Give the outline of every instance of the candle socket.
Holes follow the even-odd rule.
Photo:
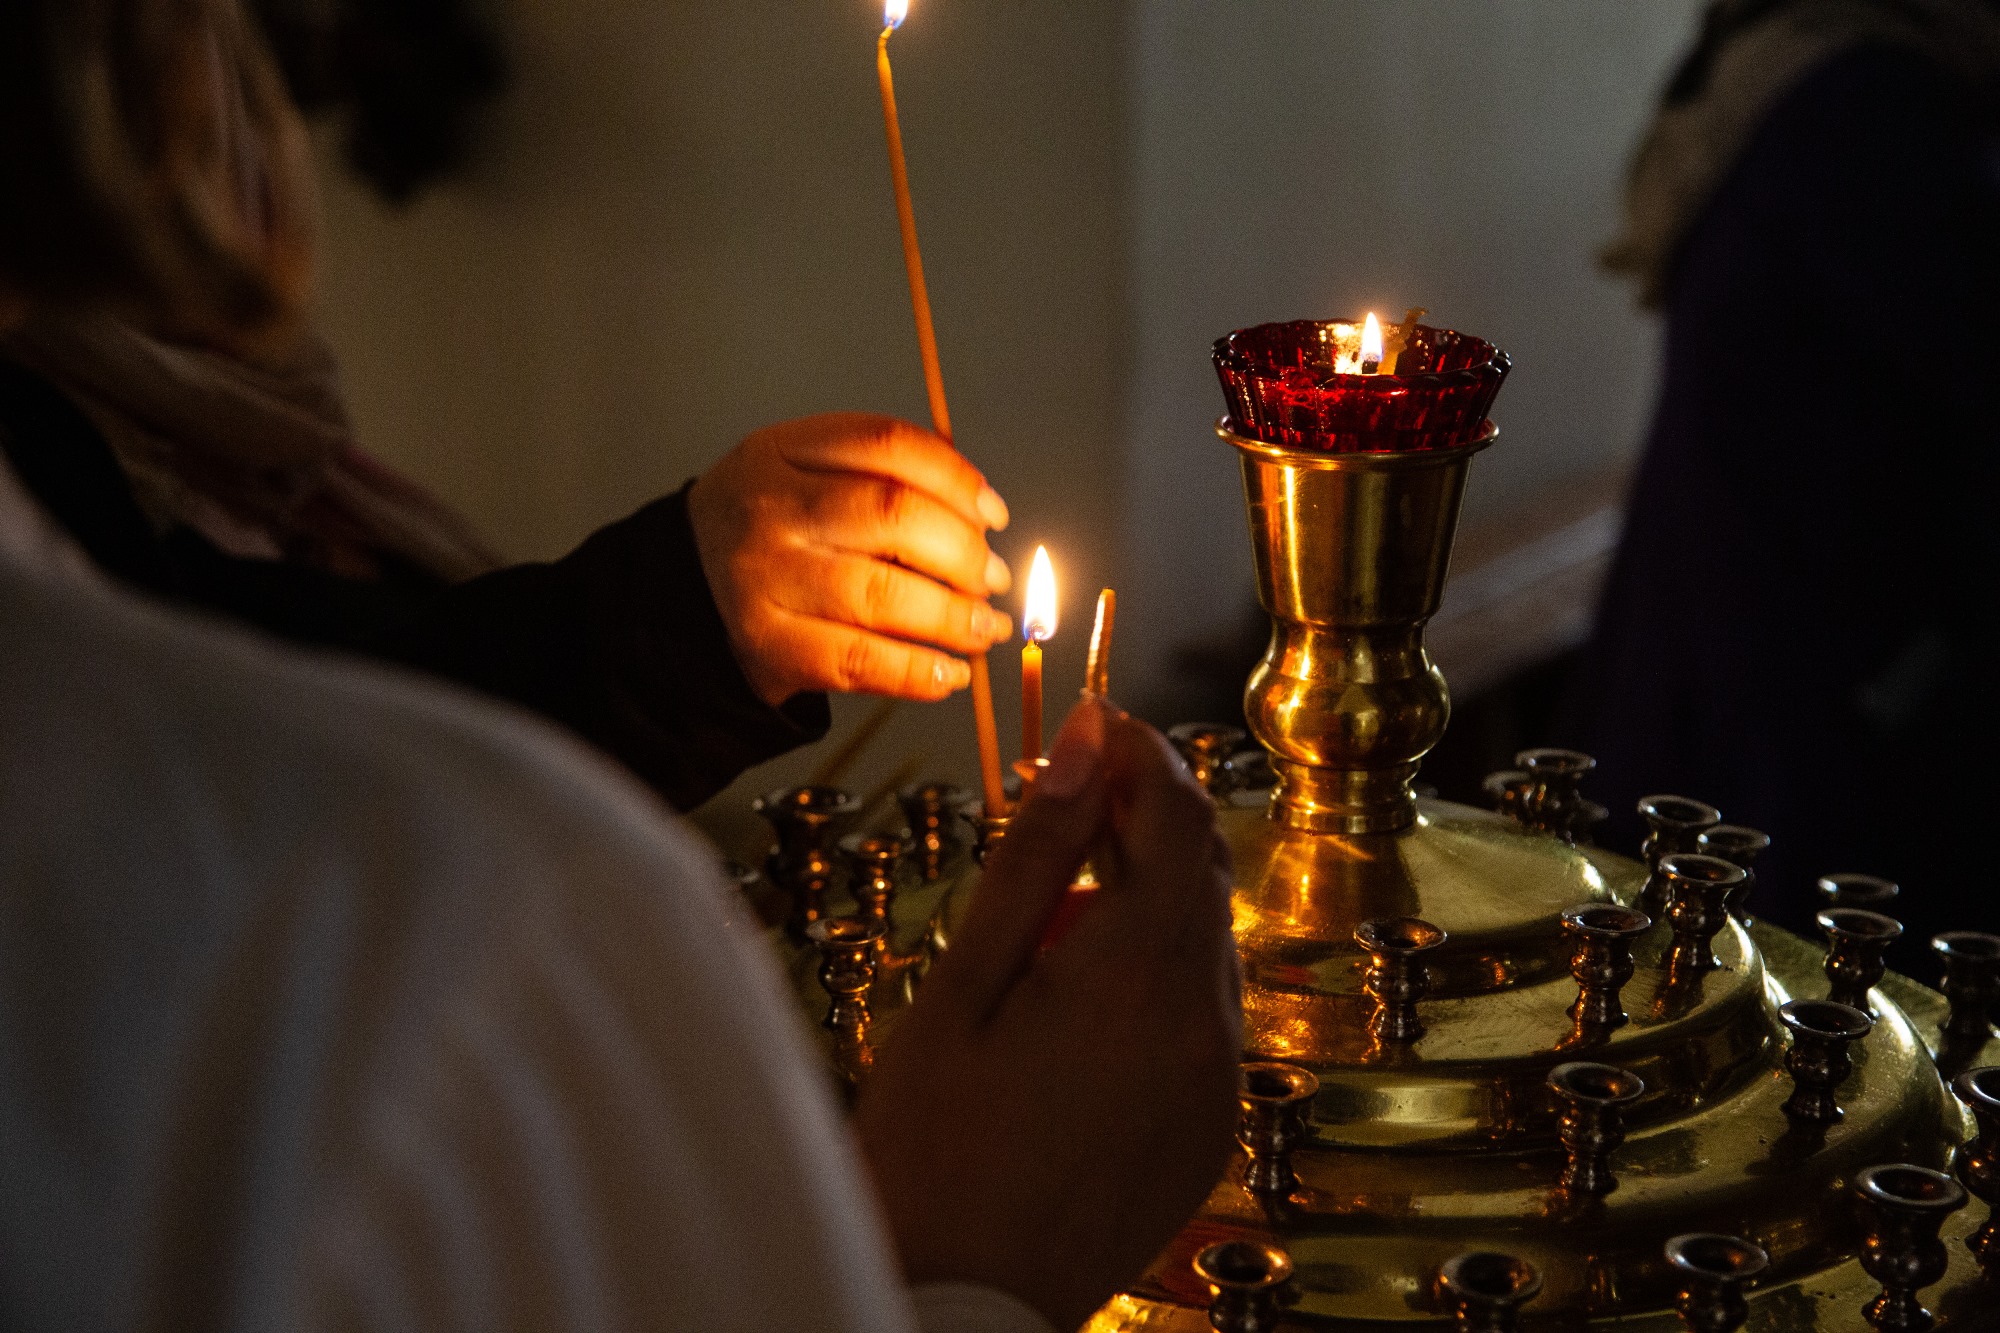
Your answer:
[[[1275,1333],[1279,1326],[1285,1286],[1292,1276],[1292,1262],[1279,1246],[1248,1240],[1233,1240],[1210,1245],[1197,1254],[1192,1265],[1197,1277],[1207,1285],[1210,1293],[1209,1324],[1218,1333]]]
[[[1705,803],[1674,795],[1654,795],[1639,800],[1637,810],[1649,829],[1641,847],[1641,855],[1651,871],[1637,901],[1639,907],[1657,919],[1668,904],[1667,884],[1660,871],[1660,864],[1667,856],[1696,852],[1699,835],[1721,823],[1720,811]]]
[[[1296,1184],[1290,1153],[1307,1134],[1312,1103],[1319,1090],[1319,1080],[1306,1069],[1280,1062],[1248,1062],[1240,1070],[1238,1141],[1245,1153],[1244,1186],[1255,1194],[1287,1196]]]
[[[1698,834],[1695,849],[1698,853],[1717,857],[1736,866],[1745,872],[1744,883],[1727,898],[1725,907],[1737,919],[1748,920],[1747,905],[1755,890],[1755,861],[1770,847],[1771,837],[1758,830],[1739,825],[1721,824]]]
[[[1579,751],[1554,748],[1534,748],[1518,753],[1515,761],[1528,780],[1525,789],[1518,798],[1518,819],[1525,825],[1575,844],[1579,833],[1588,833],[1587,815],[1595,808],[1581,796],[1580,782],[1596,765],[1596,759]]]
[[[1595,801],[1586,799],[1582,801],[1572,826],[1569,842],[1576,846],[1595,846],[1597,828],[1611,817],[1609,808]]]
[[[909,846],[903,837],[890,834],[855,833],[843,838],[839,845],[849,864],[851,890],[860,918],[881,924],[886,948],[887,933],[893,930],[892,904],[896,891],[896,872]]]
[[[1579,986],[1579,996],[1567,1012],[1579,1028],[1603,1032],[1613,1030],[1628,1021],[1621,1003],[1621,990],[1635,972],[1631,946],[1653,925],[1651,919],[1638,910],[1610,903],[1591,903],[1564,911],[1561,925],[1572,941],[1571,973]]]
[[[1356,929],[1352,938],[1371,958],[1364,977],[1364,990],[1376,1004],[1370,1020],[1370,1031],[1383,1043],[1409,1044],[1423,1034],[1417,1006],[1428,990],[1429,978],[1421,956],[1441,945],[1448,938],[1442,929],[1413,917],[1370,920]]]
[[[1862,1313],[1874,1329],[1889,1333],[1921,1333],[1934,1327],[1934,1317],[1920,1302],[1921,1290],[1942,1278],[1948,1269],[1948,1255],[1939,1233],[1946,1218],[1966,1203],[1966,1192],[1956,1181],[1937,1171],[1909,1164],[1888,1164],[1865,1168],[1855,1177],[1854,1190],[1862,1202],[1868,1225],[1860,1257],[1862,1268],[1884,1288]]]
[[[833,846],[843,826],[859,815],[861,802],[846,792],[832,787],[807,785],[773,792],[754,800],[751,808],[772,825],[778,842],[766,860],[766,872],[771,881],[787,894],[791,903],[786,930],[795,939],[804,939],[807,928],[824,915],[824,901],[837,873]]]
[[[1902,933],[1901,923],[1879,913],[1857,908],[1832,908],[1818,914],[1816,920],[1829,944],[1823,967],[1829,982],[1828,1000],[1872,1012],[1868,995],[1886,973],[1885,952]]]
[[[1872,875],[1856,873],[1840,873],[1821,877],[1815,883],[1824,907],[1857,908],[1887,913],[1900,892],[1900,886],[1893,881]]]
[[[1712,949],[1713,938],[1728,922],[1726,902],[1746,881],[1746,872],[1724,860],[1696,853],[1675,853],[1662,857],[1654,875],[1666,886],[1666,915],[1674,937],[1666,965],[1671,982],[1713,970],[1717,965]]]
[[[732,884],[761,924],[769,926],[782,924],[789,912],[789,897],[770,881],[762,871],[730,858],[723,861],[724,878]]]
[[[966,797],[957,787],[938,782],[925,782],[904,787],[897,793],[897,801],[907,823],[917,860],[925,883],[935,882],[942,876],[945,863],[952,848],[952,826]]]
[[[1637,1076],[1613,1066],[1586,1062],[1572,1062],[1555,1067],[1546,1079],[1559,1107],[1558,1135],[1568,1155],[1558,1188],[1571,1197],[1602,1197],[1618,1188],[1609,1157],[1624,1141],[1624,1111],[1644,1093],[1645,1085]]]
[[[1944,972],[1940,988],[1951,1004],[1944,1030],[1947,1036],[1965,1045],[1990,1039],[1993,1031],[1989,1013],[1996,998],[2000,998],[2000,935],[1970,931],[1942,933],[1932,938],[1931,946],[1943,962]]]
[[[1167,732],[1167,736],[1197,781],[1212,798],[1221,799],[1234,789],[1237,775],[1228,762],[1248,742],[1248,734],[1243,728],[1214,723],[1191,722],[1176,725]]]
[[[884,936],[882,922],[855,916],[816,920],[807,930],[807,938],[818,948],[820,959],[818,978],[829,997],[829,1008],[820,1025],[831,1033],[865,1037],[869,1022],[867,994],[874,980],[876,954]]]
[[[1507,1254],[1481,1251],[1456,1256],[1442,1264],[1437,1281],[1438,1298],[1445,1311],[1455,1317],[1458,1333],[1513,1333],[1519,1326],[1519,1308],[1538,1295],[1542,1287],[1541,1275],[1527,1262]]]
[[[1989,1207],[1989,1219],[1965,1242],[1989,1277],[2000,1277],[2000,1217],[1991,1212],[2000,1201],[2000,1067],[1986,1067],[1960,1073],[1951,1083],[1953,1091],[1972,1113],[1978,1127],[1976,1135],[1957,1149],[1955,1160],[1957,1178],[1970,1193]]]
[[[1269,754],[1260,746],[1253,745],[1238,751],[1223,763],[1227,771],[1226,784],[1231,791],[1267,791],[1275,787],[1277,779]]]
[[[1680,1284],[1676,1297],[1676,1308],[1691,1333],[1733,1333],[1745,1324],[1749,1313],[1744,1287],[1767,1270],[1770,1259],[1762,1248],[1739,1237],[1706,1233],[1679,1235],[1665,1243],[1665,1255]]]
[[[1015,817],[1014,811],[1009,809],[997,814],[988,814],[982,801],[972,800],[959,807],[961,815],[974,831],[973,855],[978,865],[984,867],[993,851],[1001,844]]]
[[[1481,789],[1490,807],[1497,813],[1516,822],[1525,824],[1522,806],[1533,781],[1524,769],[1506,769],[1491,772],[1482,780]]]
[[[1826,1125],[1837,1123],[1844,1115],[1837,1101],[1837,1090],[1853,1071],[1847,1048],[1852,1041],[1865,1037],[1874,1022],[1864,1010],[1826,1000],[1792,1000],[1779,1008],[1780,1021],[1793,1035],[1793,1043],[1783,1063],[1794,1080],[1794,1090],[1782,1108],[1790,1118],[1809,1124]]]

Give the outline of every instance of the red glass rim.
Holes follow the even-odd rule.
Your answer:
[[[1240,435],[1278,446],[1321,452],[1402,452],[1459,447],[1477,439],[1512,362],[1504,352],[1481,338],[1423,324],[1414,326],[1393,374],[1341,374],[1334,369],[1343,345],[1355,336],[1356,322],[1303,320],[1261,325],[1235,331],[1214,343],[1214,363],[1228,404],[1231,428]],[[1392,346],[1404,330],[1394,323],[1382,325]]]

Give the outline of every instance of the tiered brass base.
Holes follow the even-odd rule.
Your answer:
[[[1942,998],[1892,975],[1872,995],[1877,1023],[1848,1049],[1854,1071],[1837,1093],[1845,1117],[1820,1132],[1798,1127],[1782,1108],[1791,1091],[1779,1005],[1827,994],[1819,950],[1779,931],[1729,922],[1714,939],[1715,968],[1667,967],[1671,928],[1662,921],[1636,941],[1622,1027],[1588,1031],[1568,1016],[1578,993],[1561,913],[1589,902],[1634,902],[1645,867],[1464,806],[1412,800],[1408,784],[1450,713],[1444,683],[1422,647],[1422,626],[1438,609],[1467,466],[1496,432],[1454,446],[1346,453],[1283,447],[1236,435],[1225,421],[1218,431],[1242,460],[1261,600],[1274,619],[1272,645],[1250,681],[1244,714],[1277,774],[1275,795],[1232,799],[1222,817],[1236,857],[1235,931],[1245,964],[1246,1060],[1290,1062],[1319,1079],[1304,1137],[1289,1153],[1298,1184],[1282,1197],[1245,1188],[1241,1161],[1140,1284],[1093,1319],[1092,1333],[1199,1333],[1210,1294],[1190,1263],[1208,1243],[1239,1237],[1281,1244],[1293,1264],[1289,1321],[1302,1328],[1385,1329],[1444,1320],[1432,1288],[1444,1261],[1470,1251],[1504,1251],[1538,1269],[1544,1287],[1523,1310],[1525,1328],[1681,1329],[1662,1245],[1683,1232],[1727,1233],[1761,1245],[1771,1262],[1751,1296],[1750,1330],[1861,1333],[1863,1307],[1878,1289],[1853,1260],[1863,1240],[1851,1189],[1858,1170],[1895,1162],[1943,1170],[1975,1126],[1941,1083],[1935,1053]],[[866,1071],[866,1046],[893,1038],[894,1017],[961,912],[977,873],[961,859],[939,881],[899,894],[863,1016],[829,1024],[831,1055],[851,1083]],[[1614,1066],[1646,1087],[1624,1113],[1626,1140],[1608,1156],[1618,1186],[1601,1197],[1566,1194],[1550,1071],[1573,1060]],[[1986,1216],[1976,1203],[1945,1223],[1951,1270],[1924,1295],[1946,1329],[2000,1328],[2000,1295],[1983,1286],[1963,1241]],[[1430,985],[1411,1013],[1414,978],[1385,939],[1375,989],[1396,1000],[1377,1022],[1355,929],[1373,920],[1411,945],[1446,938],[1421,956]],[[1541,781],[1523,814],[1543,827],[1576,828],[1553,785]],[[823,1014],[828,1004],[809,949],[794,970],[802,995]],[[1691,895],[1679,910],[1693,960],[1711,910]],[[1992,1041],[1944,1060],[1954,1067],[2000,1062]]]
[[[1866,1330],[1860,1309],[1878,1289],[1853,1260],[1860,1238],[1848,1185],[1858,1168],[1897,1160],[1944,1169],[1973,1124],[1943,1086],[1931,1057],[1944,1002],[1926,989],[1892,976],[1873,996],[1879,1023],[1852,1051],[1856,1071],[1840,1091],[1845,1119],[1822,1134],[1797,1129],[1780,1108],[1790,1091],[1777,1005],[1826,993],[1820,950],[1771,927],[1730,925],[1715,939],[1718,970],[1670,984],[1665,966],[1669,929],[1660,923],[1635,948],[1636,974],[1623,993],[1631,1021],[1604,1038],[1579,1033],[1566,1014],[1575,996],[1559,912],[1589,900],[1633,901],[1646,876],[1640,863],[1524,830],[1502,817],[1447,803],[1421,802],[1419,824],[1398,834],[1333,837],[1287,831],[1254,802],[1224,811],[1240,875],[1234,906],[1246,977],[1247,1057],[1300,1063],[1320,1078],[1308,1141],[1292,1154],[1300,1184],[1281,1201],[1252,1194],[1235,1169],[1138,1288],[1097,1315],[1090,1332],[1205,1330],[1207,1293],[1189,1268],[1194,1253],[1213,1241],[1247,1236],[1284,1245],[1294,1262],[1298,1327],[1387,1328],[1440,1319],[1430,1287],[1442,1261],[1470,1249],[1498,1249],[1531,1261],[1545,1277],[1544,1292],[1523,1312],[1527,1326],[1681,1329],[1661,1244],[1679,1232],[1714,1231],[1746,1236],[1770,1251],[1772,1274],[1753,1295],[1750,1330]],[[1611,1159],[1619,1187],[1605,1199],[1569,1199],[1557,1187],[1564,1160],[1544,1079],[1554,1065],[1578,1058],[1612,1064],[1641,1075],[1648,1092],[1628,1113],[1629,1138]],[[1436,955],[1422,1036],[1405,1048],[1369,1038],[1362,952],[1347,940],[1361,920],[1408,914],[1444,927],[1451,939]],[[1991,1327],[1993,1302],[1962,1242],[1985,1218],[1976,1203],[1946,1225],[1952,1272],[1927,1298],[1946,1328]]]
[[[1367,1330],[1443,1324],[1431,1291],[1440,1264],[1465,1250],[1498,1249],[1530,1261],[1544,1277],[1543,1293],[1523,1311],[1525,1327],[1682,1330],[1661,1248],[1668,1237],[1697,1230],[1744,1235],[1770,1252],[1771,1272],[1751,1294],[1749,1331],[1867,1333],[1860,1309],[1879,1289],[1853,1260],[1861,1239],[1849,1185],[1857,1169],[1904,1161],[1943,1169],[1975,1126],[1942,1083],[1933,1058],[1946,1005],[1940,995],[1892,973],[1871,996],[1879,1022],[1851,1051],[1855,1072],[1839,1091],[1845,1118],[1821,1134],[1797,1128],[1780,1109],[1791,1088],[1777,1006],[1826,994],[1822,949],[1772,926],[1731,924],[1715,939],[1716,971],[1671,983],[1664,962],[1671,934],[1662,922],[1635,945],[1636,972],[1622,993],[1630,1021],[1605,1037],[1579,1032],[1567,1013],[1577,994],[1559,913],[1587,901],[1633,902],[1647,874],[1640,862],[1526,830],[1499,816],[1446,802],[1420,801],[1418,824],[1395,834],[1327,835],[1289,830],[1268,817],[1264,795],[1238,794],[1221,813],[1238,868],[1234,923],[1245,966],[1246,1060],[1285,1060],[1319,1077],[1308,1139],[1291,1154],[1299,1185],[1280,1201],[1245,1188],[1240,1156],[1193,1222],[1132,1290],[1095,1315],[1087,1333],[1203,1333],[1209,1294],[1192,1272],[1191,1258],[1212,1241],[1249,1236],[1283,1245],[1296,1267],[1288,1327]],[[1583,1058],[1638,1073],[1648,1091],[1627,1113],[1628,1138],[1610,1159],[1619,1187],[1604,1199],[1572,1200],[1557,1188],[1565,1159],[1545,1078],[1554,1065]],[[1367,919],[1414,915],[1446,929],[1449,942],[1431,955],[1432,990],[1419,1007],[1426,1032],[1403,1048],[1371,1038],[1354,927]],[[938,882],[904,887],[870,996],[870,1045],[891,1039],[930,953],[947,941],[980,876],[961,850]],[[2000,1327],[2000,1294],[1982,1282],[1964,1241],[1986,1218],[1976,1201],[1945,1224],[1951,1271],[1925,1298],[1946,1330]],[[828,1004],[811,947],[793,953],[794,984],[816,1017]],[[1950,1055],[1957,1065],[2000,1063],[2000,1042]]]

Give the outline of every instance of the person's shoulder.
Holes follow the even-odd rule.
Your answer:
[[[538,859],[587,845],[590,860],[636,861],[713,874],[710,856],[639,783],[556,728],[521,710],[398,670],[343,656],[292,647],[250,631],[154,603],[88,578],[49,576],[0,567],[0,718],[6,718],[0,760],[85,782],[95,772],[133,803],[159,808],[164,802],[223,813],[210,827],[232,827],[267,844],[312,833],[313,839],[421,843],[431,856],[472,840]]]

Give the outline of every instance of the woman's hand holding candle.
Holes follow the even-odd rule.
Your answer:
[[[750,435],[697,481],[688,498],[689,514],[701,562],[739,662],[757,694],[774,707],[804,690],[861,691],[923,701],[942,699],[968,683],[971,669],[959,654],[979,653],[1011,637],[1011,620],[984,600],[1011,587],[1011,573],[987,545],[986,532],[1007,526],[1008,508],[975,467],[937,434],[889,417],[834,413],[775,425]]]
[[[1242,1036],[1240,967],[1231,932],[1228,858],[1211,803],[1159,734],[1100,700],[1079,703],[1054,739],[1046,771],[992,858],[953,944],[932,969],[862,1091],[854,1124],[905,1272],[913,1283],[964,1281],[994,1286],[1029,1303],[1058,1328],[1072,1329],[1146,1266],[1209,1193],[1231,1152]],[[1104,883],[1057,943],[1039,947],[1087,856]]]

